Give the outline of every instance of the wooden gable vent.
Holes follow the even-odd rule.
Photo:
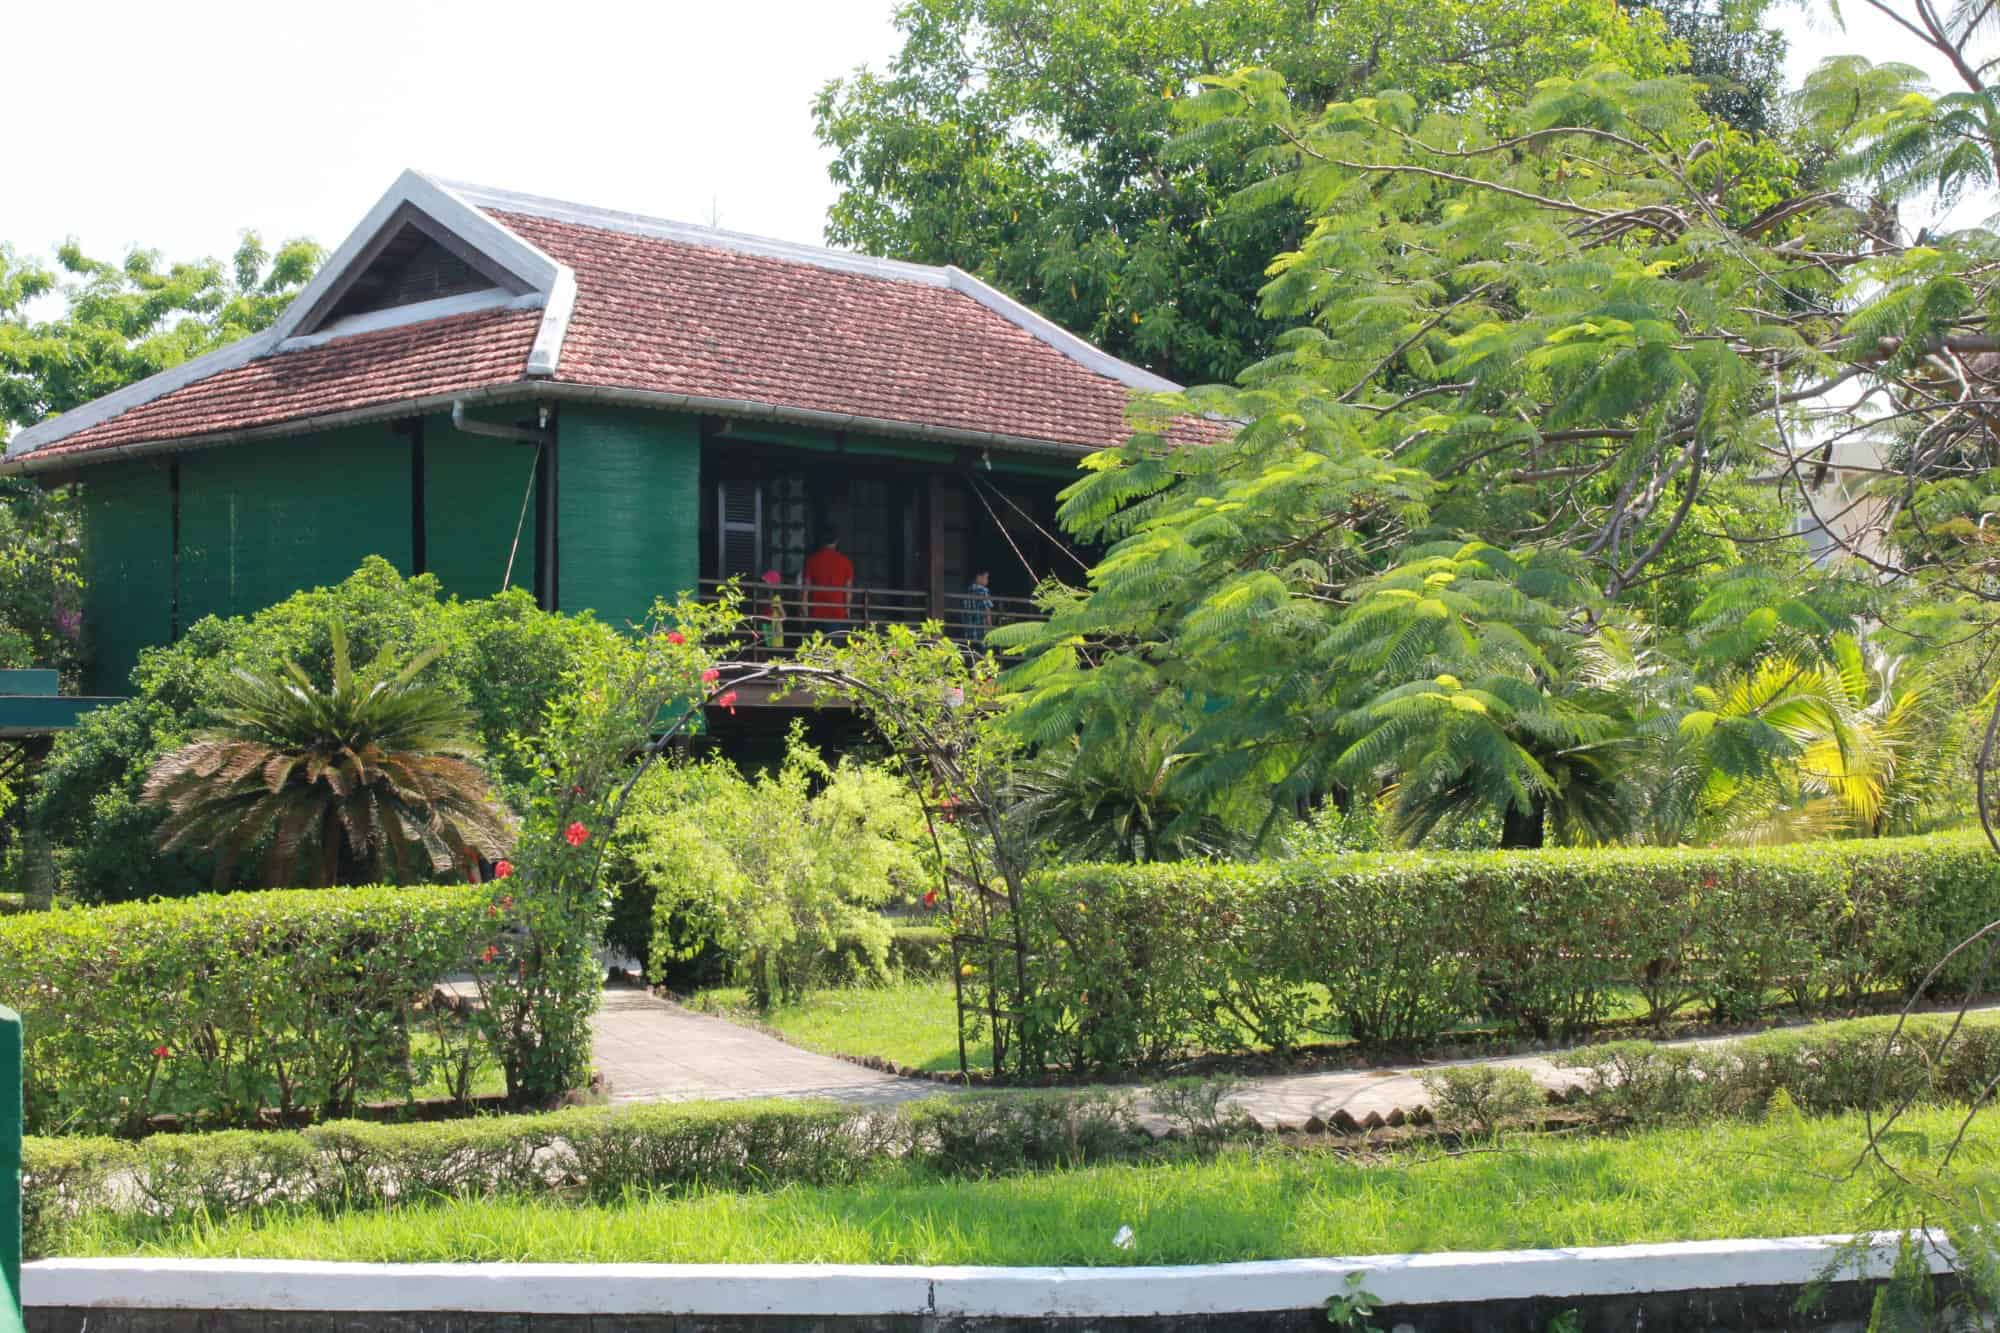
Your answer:
[[[492,289],[501,285],[462,256],[414,226],[405,226],[376,256],[347,289],[326,317],[330,321],[358,314],[410,305],[425,301]]]

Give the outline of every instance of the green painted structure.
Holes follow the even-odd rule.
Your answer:
[[[84,623],[92,665],[85,684],[90,695],[124,694],[141,649],[170,642],[203,615],[248,615],[301,590],[339,582],[370,555],[381,555],[406,574],[430,573],[450,596],[487,597],[508,583],[530,591],[549,609],[593,612],[614,625],[637,623],[652,604],[732,573],[752,578],[768,565],[796,578],[798,556],[836,526],[846,532],[862,586],[914,590],[940,608],[979,565],[992,568],[996,593],[1020,597],[1032,590],[1035,572],[1056,572],[1053,547],[1035,525],[1053,529],[1054,493],[1074,474],[1072,466],[903,439],[892,440],[620,405],[565,401],[550,417],[544,443],[463,432],[443,413],[416,415],[335,429],[96,463],[71,475],[84,494]],[[717,529],[728,495],[754,494],[771,532],[757,548],[756,567],[736,566]],[[531,433],[531,426],[489,410],[482,422]],[[793,512],[787,537],[776,526],[786,505]]]
[[[22,1238],[23,1042],[22,1022],[17,1012],[0,1006],[0,1277],[5,1283],[4,1301],[0,1301],[0,1333],[23,1328],[20,1299],[21,1287]]]

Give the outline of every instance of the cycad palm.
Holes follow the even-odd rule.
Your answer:
[[[195,847],[215,854],[217,886],[225,885],[242,857],[261,846],[264,850],[260,881],[267,885],[406,881],[445,873],[478,856],[499,857],[509,840],[508,820],[490,796],[468,712],[448,694],[415,679],[437,654],[428,651],[399,671],[384,660],[359,673],[352,669],[344,633],[334,627],[332,683],[324,687],[291,661],[280,672],[237,671],[226,686],[218,725],[155,763],[144,786],[144,799],[168,811],[158,835],[162,850]]]
[[[1225,819],[1177,789],[1171,779],[1185,756],[1176,753],[1173,738],[1157,731],[1136,731],[1107,743],[1087,744],[1079,737],[1053,744],[1021,766],[1009,783],[1008,833],[1028,849],[1055,848],[1066,860],[1136,862],[1223,857],[1243,849],[1251,839],[1234,831]]]

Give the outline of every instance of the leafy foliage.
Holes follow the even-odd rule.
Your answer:
[[[1754,841],[1857,833],[1873,835],[1919,831],[1940,813],[1957,814],[1958,757],[1964,746],[1965,728],[1953,717],[1948,698],[1917,667],[1866,649],[1853,635],[1832,635],[1819,661],[1778,653],[1694,691],[1696,706],[1678,720],[1685,753],[1701,776],[1699,816],[1710,834]]]
[[[1590,50],[1662,74],[1680,57],[1654,21],[1629,19],[1609,0],[1471,0],[1435,7],[1380,0],[1331,7],[1297,0],[1143,3],[1133,0],[910,0],[896,14],[905,44],[887,68],[829,82],[815,106],[820,140],[836,151],[830,174],[843,191],[829,214],[828,240],[878,254],[967,268],[1113,352],[1187,383],[1229,379],[1270,352],[1286,320],[1256,302],[1266,262],[1308,233],[1311,215],[1279,191],[1244,192],[1271,180],[1266,133],[1249,128],[1182,137],[1174,109],[1201,79],[1253,64],[1280,69],[1301,109],[1398,86],[1433,107],[1486,107],[1523,97],[1540,79],[1575,71]],[[1696,26],[1688,34],[1703,43],[1711,29]],[[1672,0],[1668,12],[1704,6]]]
[[[336,623],[329,630],[333,662],[330,684],[324,685],[289,660],[282,674],[238,670],[224,688],[218,726],[155,762],[142,789],[142,800],[168,809],[158,834],[162,851],[194,846],[215,856],[217,887],[225,886],[238,860],[261,844],[266,847],[261,878],[265,887],[406,881],[462,870],[477,879],[481,861],[501,858],[511,833],[504,811],[496,807],[469,733],[473,715],[447,692],[417,680],[443,649],[434,645],[400,670],[386,655],[358,674],[351,665],[345,631]]]
[[[1813,75],[1789,141],[1758,139],[1718,118],[1697,81],[1617,57],[1543,79],[1522,99],[1438,103],[1417,86],[1319,103],[1281,65],[1212,76],[1179,106],[1190,141],[1256,142],[1261,180],[1246,199],[1291,201],[1310,219],[1299,242],[1274,256],[1260,309],[1289,327],[1233,387],[1203,386],[1139,404],[1128,446],[1090,459],[1059,515],[1074,534],[1105,549],[1084,590],[1052,596],[1048,624],[1001,629],[1018,733],[1030,746],[1089,745],[1130,695],[1193,702],[1197,719],[1163,756],[1164,794],[1188,818],[1232,807],[1246,790],[1269,793],[1272,820],[1329,795],[1373,805],[1386,790],[1392,835],[1414,842],[1495,820],[1507,845],[1676,838],[1701,832],[1702,791],[1773,834],[1922,828],[1945,811],[1940,780],[1896,794],[1894,777],[1957,773],[1948,732],[1975,698],[1973,655],[1947,673],[1897,668],[1907,691],[1829,665],[1818,739],[1754,721],[1782,692],[1775,653],[1813,664],[1862,649],[1856,626],[1886,618],[1885,644],[1950,644],[1989,629],[1991,420],[1971,405],[1991,367],[1992,241],[1986,231],[1906,238],[1884,201],[1983,180],[1976,96],[1920,94],[1908,72],[1837,60]],[[1827,489],[1863,441],[1899,463],[1878,481]],[[1802,531],[1846,560],[1829,569],[1785,562]],[[1966,15],[1939,22],[1940,50],[1960,54],[1972,31]],[[1834,389],[1891,403],[1884,418],[1835,404]],[[1708,746],[1705,717],[1740,713]],[[1981,366],[1948,385],[1943,366]]]
[[[212,259],[166,264],[157,251],[134,249],[118,262],[90,257],[72,240],[57,249],[55,270],[0,245],[0,428],[30,425],[269,326],[311,277],[325,253],[310,241],[291,239],[272,252],[254,232],[245,232],[228,265]],[[51,319],[39,316],[43,303],[59,300],[63,310]]]
[[[81,726],[59,738],[30,805],[29,817],[55,848],[63,894],[85,902],[200,891],[215,881],[213,860],[185,851],[162,854],[155,849],[162,812],[139,801],[145,775],[158,759],[185,744],[195,733],[219,723],[236,673],[269,674],[291,661],[322,680],[334,671],[332,625],[342,625],[357,659],[408,658],[442,645],[426,676],[431,685],[472,710],[474,735],[504,793],[516,791],[532,771],[532,761],[510,738],[539,735],[549,701],[578,666],[617,640],[615,631],[588,617],[545,613],[521,590],[470,601],[447,600],[428,575],[405,579],[381,559],[369,559],[352,577],[333,587],[302,592],[249,618],[205,618],[189,627],[177,644],[148,651],[134,675],[132,698],[88,715]],[[247,868],[232,883],[254,882]]]
[[[891,927],[878,909],[895,897],[911,896],[936,879],[924,863],[927,846],[916,801],[899,775],[849,759],[828,764],[795,728],[780,767],[747,780],[725,761],[657,767],[636,789],[622,826],[633,871],[655,886],[653,958],[683,957],[715,943],[731,961],[759,1009],[797,1001],[823,980],[845,947],[858,950],[864,969],[878,978],[888,973]]]

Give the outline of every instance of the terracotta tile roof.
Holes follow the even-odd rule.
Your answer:
[[[529,378],[526,368],[544,312],[507,305],[337,336],[301,348],[225,358],[221,370],[192,366],[131,390],[36,429],[47,439],[17,438],[15,456],[66,457],[122,444],[159,443],[292,423],[498,386],[631,390],[878,421],[906,433],[963,433],[1089,448],[1118,445],[1129,435],[1124,411],[1136,385],[1165,384],[1088,348],[962,274],[740,237],[488,192],[482,202],[451,196],[466,224],[534,248],[549,272],[573,272],[576,292],[552,378]],[[1196,422],[1194,438],[1221,433]]]
[[[273,353],[194,382],[37,450],[37,457],[68,455],[122,443],[202,436],[504,383],[519,379],[541,314],[535,310],[497,309],[357,334],[301,350]]]
[[[1120,444],[1130,433],[1123,416],[1131,389],[1091,370],[964,293],[945,287],[830,270],[808,264],[516,213],[494,212],[502,223],[575,271],[579,294],[555,377],[556,381],[713,397],[1092,447]]]

